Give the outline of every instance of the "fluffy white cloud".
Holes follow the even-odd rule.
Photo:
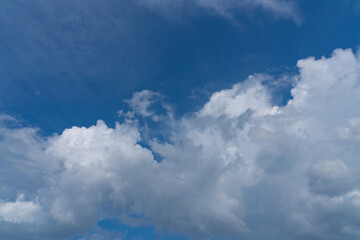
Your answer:
[[[291,19],[297,24],[300,25],[302,21],[302,18],[300,14],[294,1],[274,0],[192,0],[188,1],[180,0],[137,0],[142,4],[146,5],[153,8],[160,9],[179,8],[181,6],[192,4],[198,7],[213,11],[215,13],[230,19],[232,19],[235,12],[239,10],[249,11],[255,8],[260,8],[266,11],[272,13],[276,17],[282,18]]]
[[[117,123],[115,128],[109,128],[102,120],[92,127],[74,127],[66,130],[61,134],[45,138],[38,135],[36,129],[28,128],[5,127],[15,120],[7,116],[0,117],[1,124],[0,133],[0,238],[8,239],[49,239],[64,238],[88,231],[96,226],[98,220],[106,218],[117,218],[126,223],[152,225],[158,229],[182,233],[198,238],[218,236],[248,239],[358,239],[360,235],[360,180],[357,173],[360,169],[358,158],[360,154],[360,110],[358,106],[360,95],[359,79],[360,59],[350,50],[337,49],[331,57],[318,59],[310,58],[298,61],[299,73],[295,86],[291,91],[293,98],[284,106],[273,106],[271,92],[263,83],[270,77],[265,75],[255,75],[231,88],[214,93],[202,109],[197,112],[177,120],[172,119],[170,114],[162,114],[160,118],[156,118],[156,108],[152,108],[160,95],[150,91],[135,93],[133,99],[128,102],[136,114],[127,114],[123,123]],[[140,116],[168,125],[163,142],[150,136],[133,116]],[[161,156],[161,162],[154,159],[154,153]],[[96,233],[91,237],[98,238],[101,234]]]
[[[0,215],[3,220],[3,221],[7,222],[16,223],[33,223],[40,220],[41,216],[39,216],[40,211],[40,207],[38,204],[31,202],[22,201],[20,200],[24,197],[23,196],[22,194],[15,202],[12,202],[0,203]]]

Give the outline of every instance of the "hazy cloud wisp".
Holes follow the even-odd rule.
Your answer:
[[[281,18],[290,19],[294,21],[297,25],[301,25],[303,18],[300,13],[297,5],[294,1],[274,0],[192,0],[188,1],[180,0],[138,0],[140,4],[156,9],[169,11],[173,11],[178,8],[185,5],[193,4],[194,6],[209,10],[221,16],[232,19],[235,13],[240,10],[247,11],[258,8],[270,13],[276,18]]]

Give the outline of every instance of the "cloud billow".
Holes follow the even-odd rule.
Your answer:
[[[156,110],[150,109],[152,102],[159,103],[161,95],[147,90],[133,95],[137,98],[127,101],[133,105],[132,114],[123,114],[125,120],[111,129],[102,121],[88,128],[75,126],[66,130],[60,135],[41,137],[34,128],[15,128],[2,124],[0,130],[0,239],[60,239],[91,231],[100,219],[117,218],[127,224],[151,225],[160,230],[184,234],[196,238],[231,237],[238,239],[358,239],[360,235],[359,218],[360,214],[359,163],[360,120],[359,57],[350,50],[336,49],[331,57],[318,59],[309,58],[298,61],[299,74],[291,91],[292,97],[285,106],[273,106],[271,92],[262,82],[267,81],[271,76],[256,74],[230,88],[214,93],[201,110],[180,119],[174,119],[170,113],[157,116]],[[166,122],[168,136],[164,142],[150,136],[136,118],[145,118],[149,121]],[[2,116],[1,121],[16,121],[10,117]],[[162,161],[156,161],[153,154],[161,155]],[[139,143],[146,141],[148,148]]]

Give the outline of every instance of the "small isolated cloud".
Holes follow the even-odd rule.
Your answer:
[[[171,116],[171,109],[168,105],[164,103],[160,93],[149,90],[142,90],[134,93],[131,99],[124,100],[128,103],[128,105],[133,110],[125,113],[123,110],[118,111],[118,116],[132,119],[136,115],[140,117],[149,118],[156,122],[169,116],[169,113]]]
[[[149,90],[142,90],[142,91],[134,93],[132,99],[128,100],[127,101],[129,105],[134,111],[142,116],[147,117],[152,116],[153,114],[154,113],[149,110],[150,106],[154,104],[154,102],[159,100],[159,94]]]
[[[360,239],[360,179],[357,173],[360,169],[359,157],[360,153],[360,109],[357,105],[360,101],[360,59],[350,50],[336,49],[331,57],[318,59],[309,58],[298,61],[299,72],[295,86],[291,89],[292,98],[286,105],[273,106],[271,92],[264,83],[270,78],[265,75],[254,75],[230,88],[216,92],[199,111],[180,119],[174,119],[169,115],[164,115],[157,121],[168,124],[166,140],[160,141],[156,138],[143,138],[141,121],[125,121],[110,129],[102,120],[90,127],[74,127],[67,129],[61,134],[43,138],[33,128],[10,128],[0,124],[0,239],[61,239],[92,231],[88,239],[97,239],[108,234],[93,230],[99,220],[108,218],[117,219],[125,224],[144,224],[154,226],[158,232],[167,231],[184,234],[195,238],[230,237],[237,239]],[[136,93],[128,102],[134,113],[131,118],[145,117],[150,119],[156,113],[152,108],[159,94],[146,90]],[[157,162],[153,155],[160,155],[162,160]]]
[[[294,1],[276,0],[192,0],[188,1],[180,0],[137,0],[141,3],[154,9],[167,10],[171,9],[173,10],[178,8],[182,6],[191,4],[201,8],[209,10],[221,16],[231,19],[233,18],[234,14],[240,10],[244,11],[248,11],[258,8],[270,13],[275,17],[278,18],[292,19],[299,26],[302,22],[302,18],[299,12],[297,5]]]

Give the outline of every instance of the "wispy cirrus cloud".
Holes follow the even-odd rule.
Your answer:
[[[178,8],[185,5],[186,6],[192,5],[209,10],[224,17],[232,19],[237,12],[241,11],[245,12],[250,11],[254,9],[261,9],[273,15],[273,17],[278,18],[290,19],[294,21],[297,25],[301,25],[303,18],[299,10],[297,5],[294,1],[274,0],[191,0],[187,1],[181,0],[177,0],[173,1],[169,0],[137,0],[141,3],[154,9],[167,10],[171,10],[173,11]]]

